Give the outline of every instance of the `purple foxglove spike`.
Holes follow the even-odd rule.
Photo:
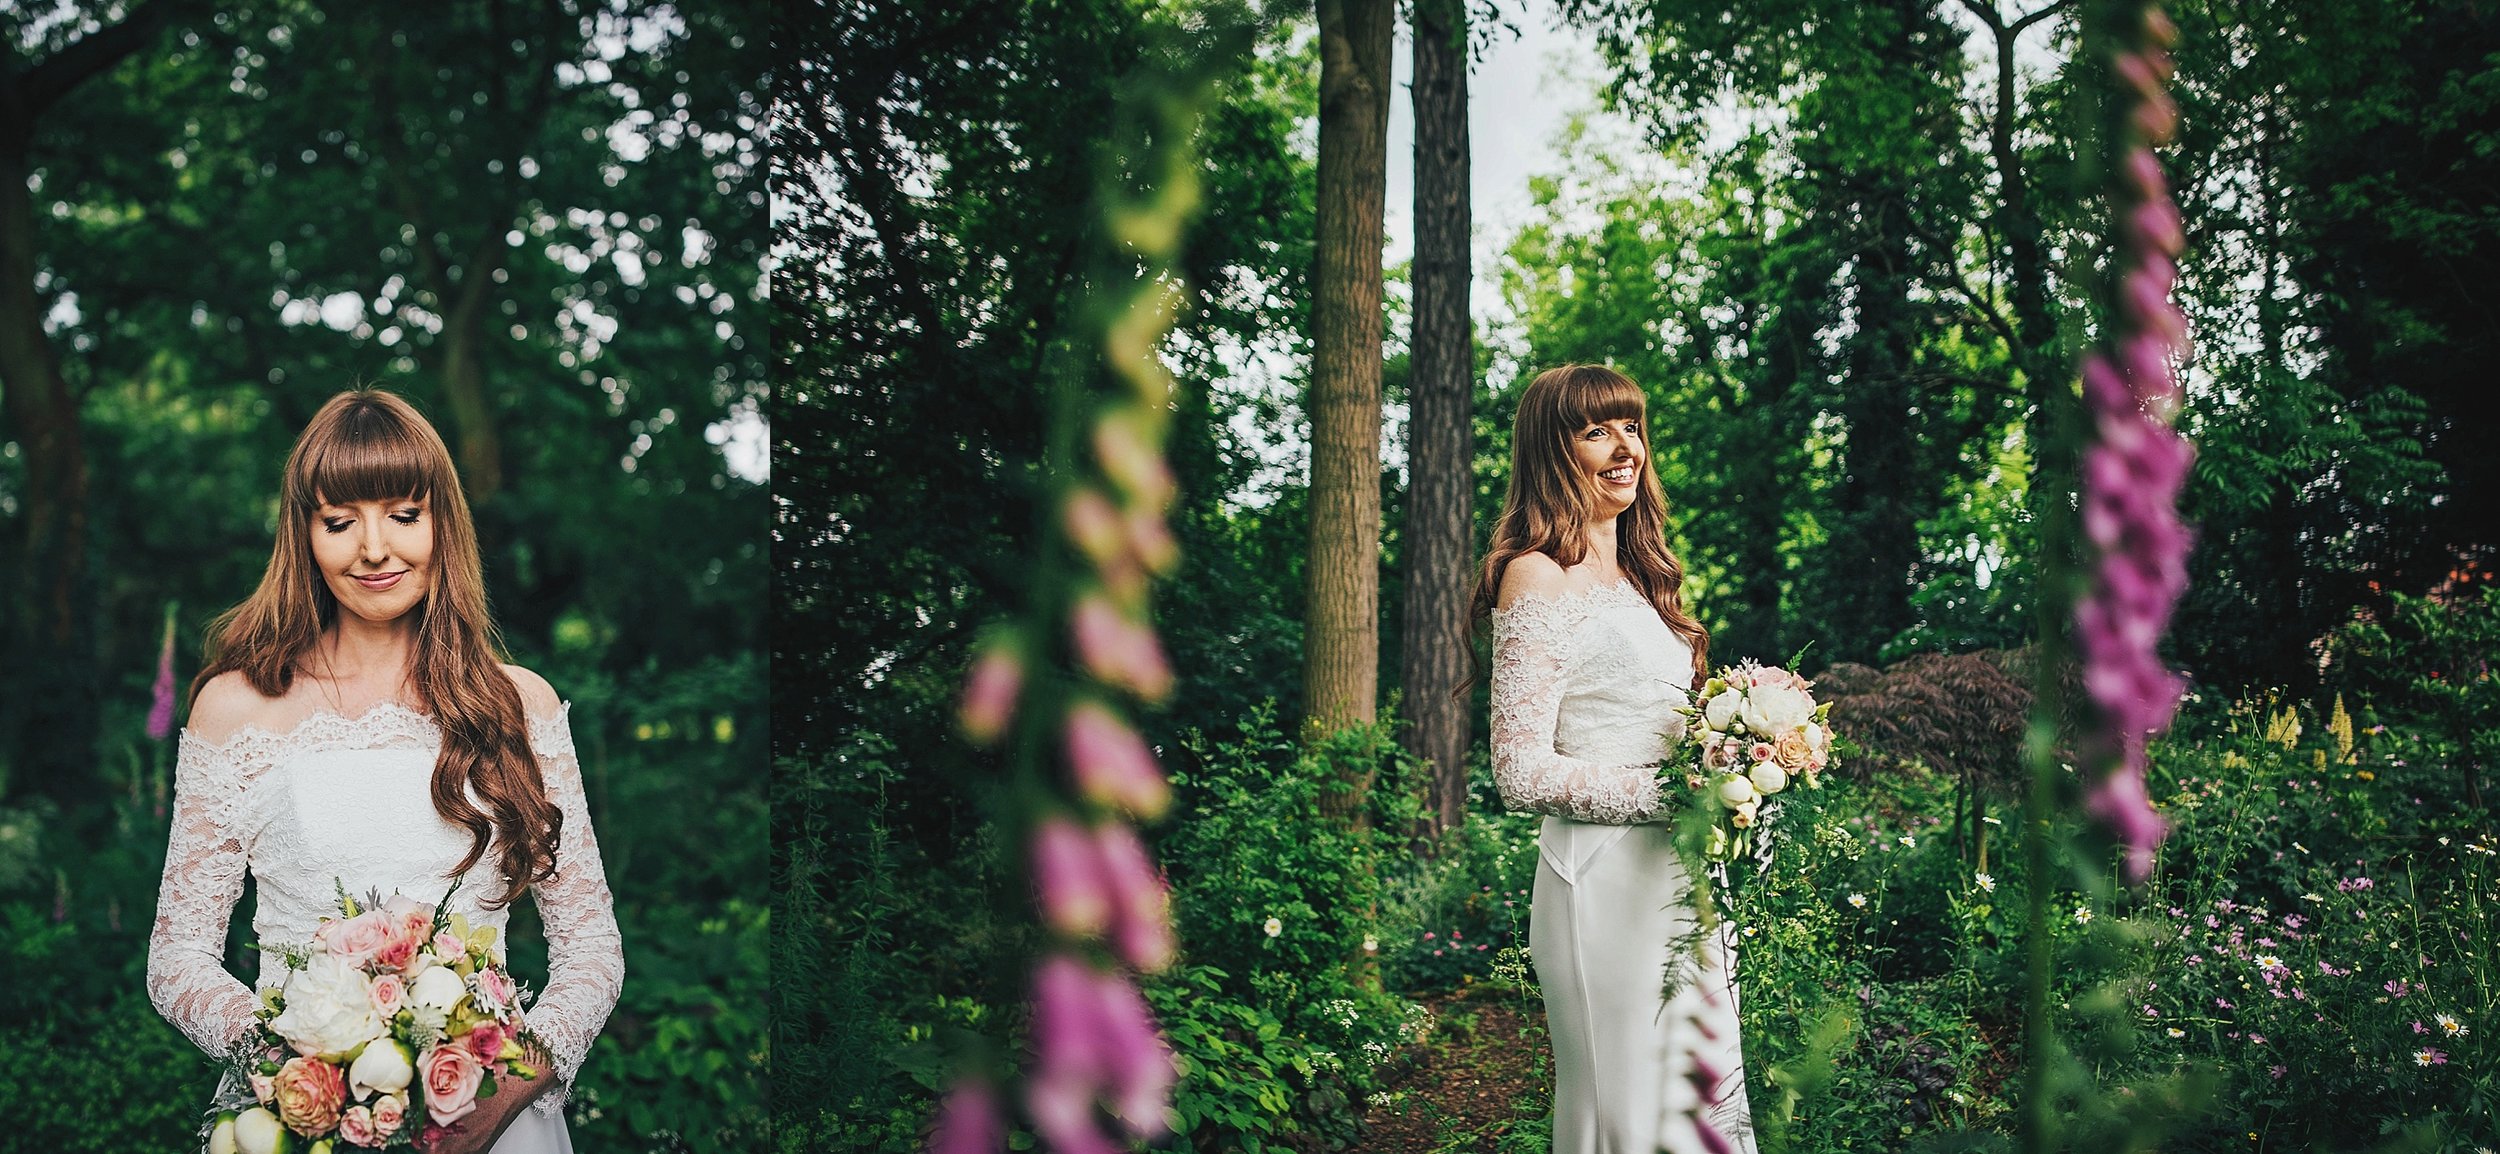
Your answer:
[[[1070,539],[1097,568],[1109,566],[1124,555],[1126,546],[1125,526],[1119,511],[1107,496],[1096,488],[1078,488],[1063,505],[1063,523]]]
[[[1140,507],[1131,510],[1125,519],[1131,549],[1136,557],[1150,570],[1158,574],[1170,574],[1179,562],[1179,548],[1166,520],[1158,511]]]
[[[2159,99],[2164,95],[2162,81],[2153,62],[2136,53],[2121,53],[2114,58],[2113,65],[2118,76],[2147,100]]]
[[[2130,402],[2135,394],[2133,387],[2106,357],[2095,353],[2088,356],[2083,363],[2081,370],[2085,398],[2093,410],[2103,412],[2117,411]]]
[[[169,610],[156,677],[152,689],[152,705],[145,724],[145,731],[152,740],[163,741],[173,733],[176,704],[175,673],[175,636],[173,615]]]
[[[1718,1132],[1715,1126],[1695,1112],[1691,1117],[1697,1136],[1705,1150],[1712,1154],[1736,1154],[1736,1150],[1726,1137]]]
[[[2166,256],[2175,256],[2184,250],[2185,244],[2182,219],[2176,207],[2166,199],[2152,199],[2140,205],[2129,217],[2132,238],[2143,248],[2161,253]]]
[[[1020,651],[1012,643],[999,643],[991,646],[976,659],[968,675],[958,717],[964,733],[977,744],[986,746],[996,741],[1006,730],[1022,687],[1025,666]]]
[[[1101,935],[1113,923],[1115,890],[1092,838],[1074,822],[1061,816],[1045,819],[1035,830],[1033,845],[1033,868],[1045,922],[1061,933],[1084,939]]]
[[[1098,591],[1083,596],[1073,612],[1072,635],[1080,660],[1095,679],[1125,688],[1148,700],[1159,700],[1170,693],[1174,676],[1152,629],[1114,605],[1108,596]]]
[[[1095,849],[1114,899],[1113,943],[1124,961],[1142,972],[1155,972],[1170,964],[1177,952],[1170,924],[1168,888],[1134,831],[1124,824],[1109,823],[1096,830]]]
[[[2131,118],[2130,125],[2149,143],[2157,146],[2170,144],[2175,137],[2178,115],[2177,104],[2164,92],[2139,104]]]
[[[2128,273],[2122,285],[2122,300],[2131,318],[2148,330],[2176,342],[2184,342],[2187,333],[2185,319],[2168,300],[2170,278],[2157,268],[2147,266]]]
[[[1027,1112],[1046,1149],[1059,1154],[1120,1154],[1118,1147],[1102,1132],[1095,1115],[1095,1085],[1046,1073],[1027,1079],[1024,1096]]]
[[[1137,988],[1122,974],[1096,973],[1094,989],[1104,1055],[1108,1061],[1109,1087],[1115,1112],[1136,1136],[1147,1139],[1169,1129],[1165,1111],[1178,1076],[1173,1056],[1158,1033],[1151,1014]]]
[[[2130,338],[2122,345],[2121,354],[2134,397],[2158,411],[2175,410],[2178,389],[2170,362],[2170,354],[2174,346],[2156,333],[2141,333]]]
[[[1686,1077],[1694,1085],[1704,1103],[1714,1106],[1719,1105],[1723,1097],[1720,1084],[1725,1075],[1699,1054],[1691,1055],[1691,1067]]]
[[[1169,784],[1142,738],[1102,704],[1088,701],[1071,709],[1065,726],[1066,753],[1080,790],[1093,801],[1146,819],[1160,816],[1169,803]]]
[[[2141,882],[2149,874],[2155,850],[2167,834],[2167,825],[2151,806],[2139,760],[2133,758],[2094,787],[2086,798],[2086,811],[2110,825],[2126,849],[2125,871],[2132,882]]]
[[[2149,148],[2139,146],[2130,150],[2122,160],[2120,167],[2128,182],[2139,198],[2146,201],[2162,200],[2168,197],[2168,188],[2158,160]]]
[[[927,1146],[927,1154],[993,1154],[1004,1149],[1004,1125],[995,1093],[987,1082],[977,1079],[967,1079],[957,1083],[942,1105]]]

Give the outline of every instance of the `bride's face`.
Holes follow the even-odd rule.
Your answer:
[[[1594,479],[1601,517],[1610,519],[1631,508],[1637,497],[1648,458],[1638,417],[1588,425],[1574,437],[1572,447],[1575,464]]]
[[[343,610],[377,624],[397,619],[421,603],[429,584],[434,532],[426,502],[417,498],[321,505],[314,513],[310,534],[315,562]]]

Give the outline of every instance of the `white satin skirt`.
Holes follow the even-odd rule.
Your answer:
[[[1552,1154],[1653,1154],[1659,1150],[1705,1154],[1713,1149],[1696,1128],[1705,1122],[1736,1152],[1756,1151],[1742,1065],[1731,939],[1723,922],[1698,964],[1693,956],[1691,890],[1667,824],[1607,827],[1548,816],[1541,827],[1530,931],[1531,959],[1543,991],[1555,1070]],[[1706,1103],[1692,1073],[1696,1065],[1715,1074],[1715,1105]],[[1683,980],[1672,999],[1662,994],[1671,960]]]
[[[574,1149],[561,1108],[542,1110],[534,1104],[522,1110],[491,1148],[491,1154],[572,1154]]]

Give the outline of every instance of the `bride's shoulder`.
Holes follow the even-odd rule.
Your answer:
[[[275,731],[284,727],[286,715],[291,708],[283,697],[270,697],[262,694],[241,670],[228,670],[217,675],[203,685],[192,703],[186,727],[190,734],[211,744],[223,743],[245,729]]]
[[[556,716],[561,710],[561,699],[555,690],[541,675],[519,665],[505,664],[501,668],[514,683],[521,696],[526,714],[531,720],[545,720]]]
[[[1550,556],[1541,552],[1530,551],[1516,555],[1506,563],[1497,593],[1496,608],[1507,611],[1514,608],[1522,598],[1554,599],[1570,591],[1571,583],[1568,573]]]

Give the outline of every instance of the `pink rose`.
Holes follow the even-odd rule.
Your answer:
[[[514,1009],[518,991],[517,985],[509,975],[498,969],[486,968],[478,971],[475,976],[475,987],[481,1001],[490,1012],[502,1013]]]
[[[378,1147],[381,1143],[381,1135],[376,1131],[371,1110],[364,1106],[352,1106],[342,1114],[338,1126],[339,1137],[349,1144],[366,1147]]]
[[[274,1091],[274,1083],[271,1077],[256,1073],[248,1075],[247,1079],[257,1101],[266,1106],[271,1101]]]
[[[313,1057],[298,1057],[287,1061],[273,1078],[274,1107],[280,1120],[287,1128],[309,1137],[324,1134],[337,1125],[345,1102],[346,1089],[342,1071],[336,1066]]]
[[[421,1058],[419,1065],[428,1114],[435,1123],[446,1126],[474,1112],[476,1095],[483,1079],[484,1068],[469,1051],[455,1043],[436,1047]]]
[[[402,1007],[405,1001],[406,987],[403,979],[396,974],[386,974],[375,979],[370,991],[371,1000],[377,1012],[387,1019],[395,1015]]]
[[[315,942],[326,952],[338,957],[354,968],[362,969],[371,963],[375,954],[390,942],[393,936],[393,921],[383,910],[374,909],[350,918],[325,921],[315,933]]]
[[[390,940],[375,952],[373,960],[382,967],[406,973],[413,972],[419,954],[427,942],[434,910],[399,895],[394,895],[385,901],[381,912],[386,915],[391,931]]]
[[[404,1122],[406,1107],[405,1095],[393,1093],[381,1096],[372,1104],[371,1113],[375,1131],[379,1136],[387,1137],[397,1132]]]
[[[503,1027],[490,1023],[482,1023],[475,1026],[458,1040],[480,1063],[491,1063],[495,1061],[503,1048],[508,1036]]]
[[[1751,745],[1749,753],[1751,760],[1757,763],[1770,760],[1775,756],[1775,749],[1770,743],[1756,741]]]
[[[434,935],[431,945],[437,958],[447,964],[466,957],[467,951],[465,943],[458,937],[445,930]]]

